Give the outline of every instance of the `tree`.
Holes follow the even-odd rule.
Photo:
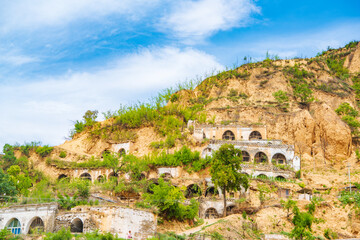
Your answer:
[[[3,161],[2,167],[4,168],[2,169],[6,169],[10,166],[16,163],[16,158],[14,154],[14,147],[8,144],[5,144],[3,148],[4,156],[2,157]]]
[[[167,219],[177,219],[181,221],[186,220],[184,219],[193,220],[198,212],[199,203],[195,199],[191,199],[190,204],[186,205],[183,204],[185,199],[184,194],[180,188],[171,185],[170,183],[166,182],[161,178],[158,179],[158,185],[153,184],[149,187],[154,194],[146,193],[144,195],[145,202],[157,207],[160,213],[160,215]]]
[[[312,214],[310,211],[306,212],[300,212],[299,208],[296,205],[293,209],[294,216],[292,222],[294,225],[294,227],[290,234],[291,237],[297,240],[310,240],[315,239],[311,233],[312,229],[311,228],[314,218]]]
[[[93,111],[90,110],[86,111],[86,112],[83,117],[86,126],[92,126],[95,122],[98,115],[98,111],[96,110]]]
[[[19,192],[17,192],[15,184],[11,180],[9,175],[5,174],[1,168],[0,169],[0,195],[3,196],[5,195],[5,197],[10,196],[14,196]]]
[[[22,172],[21,173],[21,168],[17,165],[12,165],[7,171],[7,172],[10,176],[10,178],[13,183],[16,187],[16,188],[22,195],[26,196],[29,194],[29,190],[32,185],[32,182],[28,175]]]
[[[312,95],[313,92],[312,91],[309,87],[308,84],[304,83],[302,84],[296,85],[296,87],[294,89],[294,94],[295,98],[300,98],[300,101],[303,103],[307,104],[313,101],[314,101],[314,97]]]
[[[312,240],[316,238],[313,236],[311,227],[314,220],[315,220],[314,215],[316,207],[316,203],[313,201],[305,207],[309,210],[305,212],[300,212],[300,211],[295,202],[288,201],[288,202],[282,205],[287,208],[291,208],[289,207],[293,206],[292,213],[293,211],[294,216],[292,220],[294,227],[290,233],[290,237],[293,239],[298,240]]]
[[[246,190],[249,186],[249,182],[246,175],[241,173],[241,163],[242,159],[241,150],[234,148],[234,146],[230,144],[223,144],[219,150],[215,152],[213,157],[210,162],[211,167],[210,172],[212,179],[213,184],[214,182],[215,187],[219,187],[222,191],[224,199],[224,212],[223,216],[226,217],[226,191],[235,191],[239,190],[242,185]]]

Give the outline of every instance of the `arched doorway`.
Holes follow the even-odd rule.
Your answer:
[[[114,172],[111,172],[108,176],[109,179],[113,178],[117,178],[118,176],[118,174]]]
[[[83,231],[83,223],[81,219],[77,218],[75,219],[71,222],[70,231],[74,233],[82,233]]]
[[[208,208],[205,212],[205,219],[215,219],[219,217],[219,216],[215,208]]]
[[[7,230],[8,229],[12,232],[10,233],[16,234],[20,234],[21,232],[21,225],[20,221],[16,218],[12,218],[14,219],[11,219],[7,226]]]
[[[58,180],[64,179],[69,177],[68,176],[64,174],[62,174],[58,176]]]
[[[202,192],[200,187],[196,184],[192,184],[188,186],[186,190],[185,195],[186,198],[190,198],[194,197],[201,196]]]
[[[28,231],[28,234],[36,234],[43,233],[44,231],[44,223],[40,217],[36,217],[31,223]]]
[[[259,174],[257,177],[257,178],[262,179],[268,179],[268,177],[264,174]]]
[[[206,139],[206,135],[203,131],[203,139]]]
[[[249,136],[249,140],[258,140],[262,139],[262,137],[260,133],[261,132],[256,131],[252,131],[254,132],[251,132]]]
[[[201,157],[204,158],[208,156],[211,156],[212,150],[212,149],[208,147],[206,148],[202,151],[202,153]]]
[[[277,176],[274,178],[278,181],[285,181],[286,180],[285,177],[284,177],[280,175],[278,176]]]
[[[103,175],[99,175],[97,178],[97,181],[101,183],[105,182],[105,177]]]
[[[272,158],[272,163],[277,164],[285,164],[286,162],[286,158],[283,154],[279,153],[276,153]]]
[[[268,159],[265,153],[261,152],[257,152],[259,153],[256,153],[255,158],[255,162],[258,163],[267,163],[268,161]]]
[[[226,214],[227,216],[233,214],[233,212],[235,208],[235,206],[233,205],[229,206],[227,206],[226,209]]]
[[[222,139],[227,140],[235,140],[235,136],[233,132],[229,130],[228,130],[226,131],[225,131],[222,137]]]
[[[242,161],[245,162],[250,162],[250,154],[246,151],[242,151]]]
[[[210,197],[218,195],[218,190],[214,187],[213,186],[208,188],[207,188],[205,193],[205,197]]]
[[[171,173],[166,172],[166,173],[161,174],[161,177],[164,179],[171,179],[172,177]]]
[[[119,156],[122,156],[126,154],[126,150],[123,148],[121,148],[118,152]]]
[[[91,181],[92,179],[90,174],[88,173],[82,173],[80,176],[80,178],[84,180],[88,180]]]

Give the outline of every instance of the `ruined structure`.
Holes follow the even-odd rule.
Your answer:
[[[267,140],[267,135],[266,126],[259,126],[243,127],[239,125],[197,125],[196,122],[190,121],[189,120],[188,127],[193,129],[193,137],[198,140],[203,140],[210,139],[209,145],[202,150],[201,157],[211,156],[213,152],[218,150],[220,146],[226,143],[232,144],[238,149],[242,150],[243,162],[258,164],[262,164],[264,166],[262,171],[256,164],[253,171],[248,170],[253,167],[249,165],[244,165],[245,171],[247,174],[251,174],[255,176],[266,173],[265,175],[269,177],[276,177],[275,174],[270,174],[280,170],[275,168],[270,168],[264,165],[286,165],[295,170],[295,171],[300,170],[300,159],[295,155],[294,146],[283,144],[281,140]],[[289,173],[287,173],[285,178],[289,178],[293,176]]]
[[[145,239],[154,235],[156,231],[157,220],[156,215],[149,211],[123,207],[119,206],[79,206],[74,208],[70,211],[59,211],[57,203],[44,203],[40,204],[16,205],[9,207],[0,209],[0,229],[7,228],[14,234],[26,234],[40,232],[52,232],[60,230],[63,227],[70,228],[71,232],[77,233],[86,232],[90,232],[98,229],[103,232],[108,232],[119,235],[125,239],[129,229],[133,234],[134,239]]]

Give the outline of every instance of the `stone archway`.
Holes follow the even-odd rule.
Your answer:
[[[205,192],[205,197],[209,197],[216,196],[219,194],[217,189],[213,186],[212,187],[208,187]]]
[[[219,215],[216,209],[214,208],[208,208],[205,212],[205,219],[214,219],[219,218]]]
[[[249,136],[249,140],[261,140],[262,138],[262,136],[260,132],[258,131],[254,131],[252,132],[251,132]]]
[[[36,234],[43,233],[45,229],[44,223],[42,219],[39,217],[35,217],[31,222],[31,223],[28,230],[28,234]]]
[[[61,174],[58,176],[58,180],[60,180],[68,178],[69,177],[65,174]]]
[[[108,175],[108,179],[115,178],[119,177],[118,176],[118,174],[114,172],[112,172]]]
[[[190,184],[189,187],[188,185],[185,193],[185,197],[187,198],[191,198],[194,197],[201,196],[202,192],[200,187],[196,184]]]
[[[286,179],[286,178],[280,175],[278,176],[277,176],[274,178],[278,181],[285,181]]]
[[[268,179],[268,177],[264,174],[260,174],[255,178],[264,179]]]
[[[92,179],[91,175],[89,173],[85,172],[86,173],[82,173],[80,176],[80,178],[84,180],[88,180],[91,181]]]
[[[123,148],[121,148],[118,152],[119,156],[122,156],[126,154],[126,150]]]
[[[268,162],[268,158],[266,154],[262,152],[257,152],[255,155],[255,162],[258,163],[266,163]]]
[[[71,232],[76,233],[82,233],[83,231],[83,221],[79,218],[75,218],[71,223],[70,230]]]
[[[285,164],[286,162],[286,158],[283,154],[279,153],[276,153],[272,158],[272,163],[277,164]]]
[[[105,177],[103,175],[99,175],[97,178],[97,181],[101,183],[105,182]]]
[[[19,234],[21,234],[21,225],[20,221],[16,218],[12,218],[8,223],[6,226],[7,230],[8,228],[10,232],[16,235]]]
[[[232,131],[228,130],[227,131],[226,130],[222,136],[222,139],[227,140],[235,140],[235,135]]]

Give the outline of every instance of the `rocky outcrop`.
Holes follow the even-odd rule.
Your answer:
[[[360,72],[360,43],[358,43],[356,50],[353,52],[345,59],[344,66],[348,68],[351,74],[352,73]]]

